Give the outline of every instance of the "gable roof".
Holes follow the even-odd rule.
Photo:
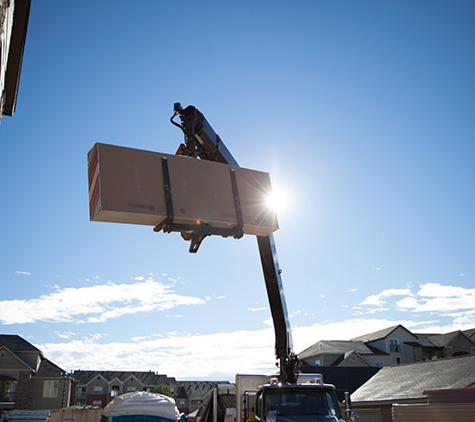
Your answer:
[[[353,393],[351,397],[352,401],[391,401],[405,399],[418,399],[426,397],[425,390],[441,389],[464,388],[475,386],[475,356],[464,356],[423,362],[383,368],[372,378]]]
[[[447,346],[459,335],[464,336],[467,341],[473,343],[475,346],[475,340],[471,338],[469,334],[470,330],[462,331],[458,330],[451,332],[442,334],[424,333],[420,333],[414,334],[418,337],[417,341],[412,344],[412,342],[408,343],[409,344],[417,346],[437,348],[442,348]]]
[[[464,330],[463,332],[465,335],[473,340],[475,340],[475,328],[473,329]]]
[[[353,357],[368,366],[372,367],[373,365],[359,353],[353,350],[348,352],[347,352],[337,360],[339,361],[338,364],[335,361],[334,364],[340,365],[345,362],[349,361]]]
[[[367,342],[374,341],[386,338],[387,337],[398,328],[401,328],[416,338],[416,336],[400,324],[390,327],[371,333],[362,335],[351,339],[353,341],[360,341]]]
[[[63,377],[66,375],[66,371],[65,371],[61,368],[49,360],[45,358],[41,360],[41,362],[37,372],[34,377],[45,377],[50,378]]]
[[[384,353],[374,348],[370,348],[361,341],[319,341],[298,354],[299,359],[302,360],[309,359],[322,354],[339,355],[343,355],[348,352],[354,351],[361,355]]]
[[[4,345],[11,351],[14,353],[25,352],[34,352],[42,355],[42,352],[30,343],[22,338],[22,337],[18,335],[14,335],[0,334],[0,346]]]

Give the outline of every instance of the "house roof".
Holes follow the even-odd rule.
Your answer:
[[[299,359],[303,360],[324,354],[343,355],[348,352],[354,351],[362,355],[367,354],[374,354],[374,349],[370,348],[361,341],[320,341],[306,349],[298,355]]]
[[[42,359],[42,360],[37,372],[34,377],[40,377],[51,378],[62,377],[66,375],[66,371],[65,371],[61,368],[46,358]]]
[[[417,335],[417,340],[411,342],[407,342],[405,343],[415,347],[419,346],[427,348],[438,348],[438,346],[431,341],[429,338],[438,334],[415,333],[416,337]]]
[[[133,378],[143,385],[146,386],[154,386],[163,385],[174,386],[175,382],[174,378],[170,378],[165,375],[157,374],[152,371],[145,372],[135,371],[105,371],[83,370],[77,370],[72,373],[72,377],[81,385],[86,385],[98,377],[102,377],[106,382],[110,382],[116,379],[123,383],[128,379]]]
[[[372,378],[353,393],[351,397],[352,401],[392,401],[400,399],[414,399],[426,397],[424,391],[433,389],[464,388],[475,386],[475,356],[471,355],[423,362],[383,368]]]
[[[455,337],[459,335],[463,335],[467,340],[472,342],[475,344],[474,340],[470,338],[470,330],[462,331],[458,330],[451,332],[442,334],[426,333],[419,333],[415,334],[418,338],[415,345],[419,345],[425,347],[432,347],[437,348],[444,347],[448,346]]]
[[[394,331],[398,328],[402,328],[410,334],[416,337],[416,336],[404,327],[401,324],[393,326],[371,333],[362,335],[351,339],[353,341],[361,341],[366,342],[379,340],[387,337]]]
[[[473,329],[464,330],[463,333],[468,337],[475,341],[475,328]]]
[[[25,352],[33,352],[38,353],[42,355],[41,351],[30,343],[22,338],[22,337],[18,335],[14,335],[0,334],[0,346],[5,346],[14,353]]]

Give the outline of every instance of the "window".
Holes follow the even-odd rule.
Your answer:
[[[391,363],[393,366],[398,365],[402,364],[401,363],[401,361],[399,357],[392,357],[391,359]]]
[[[127,392],[135,392],[136,390],[136,386],[128,386],[127,388]]]
[[[93,394],[103,394],[103,386],[94,386],[93,389]]]
[[[382,361],[375,361],[374,363],[374,367],[384,367],[384,362]]]
[[[102,401],[98,400],[94,400],[92,405],[93,407],[98,408],[102,407]]]
[[[355,362],[356,361],[356,357],[357,356],[353,355],[351,357],[352,362]]]
[[[392,353],[401,353],[399,341],[398,339],[389,339],[389,351]]]
[[[4,351],[0,351],[0,359],[4,359],[6,356],[6,352]]]
[[[76,396],[78,399],[85,398],[86,396],[86,388],[84,387],[78,387],[76,391]]]
[[[45,380],[44,383],[43,393],[43,397],[48,398],[53,398],[58,396],[58,381],[49,380]]]
[[[4,400],[4,401],[13,402],[15,401],[16,392],[17,388],[17,382],[15,381],[5,381]]]

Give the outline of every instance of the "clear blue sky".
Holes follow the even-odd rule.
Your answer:
[[[188,253],[188,244],[177,234],[154,233],[151,227],[89,222],[86,154],[96,141],[173,154],[182,140],[182,133],[169,123],[175,101],[199,108],[242,166],[270,173],[274,187],[286,200],[279,212],[280,228],[275,237],[297,353],[320,340],[346,339],[399,323],[414,332],[442,332],[475,327],[475,3],[471,1],[205,1],[33,1],[15,117],[4,117],[0,127],[0,283],[0,332],[19,334],[42,350],[48,358],[66,370],[83,369],[152,370],[182,379],[232,379],[236,372],[274,372],[273,333],[255,237],[239,239],[207,238],[196,255]]]

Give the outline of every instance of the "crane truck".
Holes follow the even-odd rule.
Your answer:
[[[275,354],[279,371],[277,376],[236,375],[236,421],[283,422],[342,421],[342,416],[334,385],[324,384],[321,376],[317,375],[303,379],[303,375],[299,375],[299,359],[292,349],[292,338],[278,259],[273,234],[265,236],[256,235],[275,335]],[[237,162],[201,112],[191,104],[184,109],[180,103],[174,103],[174,114],[170,119],[171,123],[180,128],[184,135],[184,141],[177,150],[177,154],[204,160],[209,160],[238,167]],[[191,225],[175,224],[173,220],[170,187],[164,173],[165,193],[167,197],[169,217],[165,222],[154,228],[155,231],[172,232],[181,232],[184,239],[191,241],[190,252],[196,253],[203,239],[210,235],[233,236],[238,239],[243,235],[240,226],[239,198],[235,197],[238,224],[233,230],[224,230],[203,224]],[[347,419],[352,419],[348,393],[345,398]],[[178,116],[181,122],[175,121]]]

